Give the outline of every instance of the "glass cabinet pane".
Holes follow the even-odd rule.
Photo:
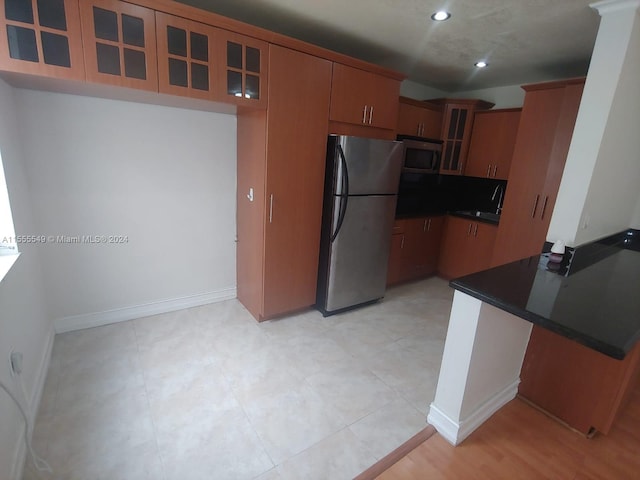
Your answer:
[[[63,31],[67,30],[65,11],[64,0],[38,0],[37,2],[38,16],[40,25],[51,28]]]
[[[182,29],[176,28],[171,26],[167,26],[167,35],[168,51],[170,54],[185,57],[187,56],[187,38],[186,31]]]
[[[38,62],[39,58],[36,41],[35,31],[31,29],[11,25],[7,25],[7,33],[10,57],[16,59],[34,62]]]
[[[255,99],[259,99],[259,86],[260,80],[258,76],[246,74],[245,82],[246,80],[245,97],[248,98]]]
[[[121,74],[119,48],[114,46],[100,43],[96,43],[96,50],[98,71],[102,73],[120,76]]]
[[[11,20],[30,24],[34,24],[34,20],[33,9],[31,0],[5,0],[5,17],[7,20]]]
[[[449,124],[449,129],[447,138],[451,139],[455,138],[456,129],[458,122],[459,113],[459,109],[453,109],[451,113],[451,118]]]
[[[124,14],[122,14],[122,34],[124,43],[130,45],[145,48],[144,27],[144,21],[140,18],[135,17]]]
[[[190,32],[191,50],[191,58],[197,60],[205,62],[209,62],[208,41],[208,36],[200,34],[194,32]]]
[[[467,115],[467,110],[465,109],[461,109],[460,111],[460,115],[457,127],[456,137],[454,137],[458,140],[462,140],[464,133]]]
[[[242,74],[239,72],[231,71],[227,71],[227,93],[236,96],[242,97]]]
[[[200,90],[207,91],[209,90],[209,68],[205,65],[195,63],[192,63],[191,66],[192,88]]]
[[[146,60],[145,53],[142,51],[125,48],[123,49],[124,56],[125,76],[131,78],[146,80]]]
[[[232,42],[227,42],[227,66],[233,68],[242,69],[243,65],[242,54],[242,45]]]
[[[70,52],[68,40],[66,36],[56,34],[44,31],[42,31],[41,34],[42,45],[44,61],[47,64],[71,68]]]
[[[260,73],[260,50],[255,48],[250,47],[246,47],[246,70],[251,72]]]
[[[118,42],[119,38],[117,13],[103,9],[93,6],[94,28],[96,38]]]
[[[169,84],[177,86],[188,87],[187,62],[185,61],[172,58],[169,58]]]

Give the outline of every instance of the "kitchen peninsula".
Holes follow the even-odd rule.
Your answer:
[[[485,420],[518,394],[586,435],[608,431],[638,378],[640,363],[640,301],[637,294],[640,283],[640,230],[628,230],[566,253],[567,259],[561,267],[549,262],[549,254],[534,256],[454,280],[450,285],[456,290],[437,390],[428,419],[448,441],[457,445]]]

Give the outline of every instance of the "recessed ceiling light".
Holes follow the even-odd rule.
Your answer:
[[[452,15],[448,12],[443,10],[440,10],[432,15],[430,19],[437,21],[444,21],[450,18],[451,16]]]
[[[484,61],[479,61],[475,63],[475,66],[478,68],[484,68],[488,66],[488,65],[489,64]]]

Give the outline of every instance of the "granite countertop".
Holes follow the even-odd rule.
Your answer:
[[[623,359],[640,338],[640,230],[629,230],[566,253],[564,263],[560,265],[549,261],[550,254],[546,253],[456,279],[449,283],[452,287],[492,305],[616,359]]]

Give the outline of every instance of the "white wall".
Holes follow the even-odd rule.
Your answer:
[[[24,364],[22,377],[30,402],[30,415],[34,417],[47,369],[53,337],[52,323],[47,313],[37,246],[20,244],[21,255],[7,275],[0,283],[0,381],[17,393],[18,385],[10,375],[8,359],[12,348],[24,354]],[[29,191],[23,167],[25,158],[19,140],[19,128],[15,121],[17,110],[14,100],[14,90],[0,79],[0,144],[16,234],[23,235],[34,230]],[[5,392],[0,391],[0,479],[18,479],[23,463],[24,453],[23,424],[20,414]]]
[[[640,79],[640,20],[635,6],[608,12],[602,12],[602,18],[562,179],[547,238],[551,242],[562,238],[569,246],[577,246],[625,229],[637,221],[636,206],[638,202],[640,175],[640,137],[637,132],[640,121],[640,97],[637,92]]]
[[[640,229],[640,198],[639,196],[638,201],[633,218],[633,219],[631,223],[631,227],[635,229]]]
[[[512,85],[508,86],[499,87],[459,92],[456,92],[451,95],[454,98],[476,98],[491,102],[495,104],[494,109],[507,108],[518,108],[523,106],[525,92],[520,85]]]
[[[117,235],[127,236],[127,242],[119,244],[72,244],[48,243],[43,249],[42,262],[49,303],[58,331],[98,324],[235,296],[236,116],[135,103],[27,90],[16,90],[20,128],[24,136],[25,162],[37,227],[33,234],[52,236]]]
[[[419,100],[448,97],[451,93],[431,87],[409,80],[404,80],[401,84],[400,91],[400,95],[414,99]]]

